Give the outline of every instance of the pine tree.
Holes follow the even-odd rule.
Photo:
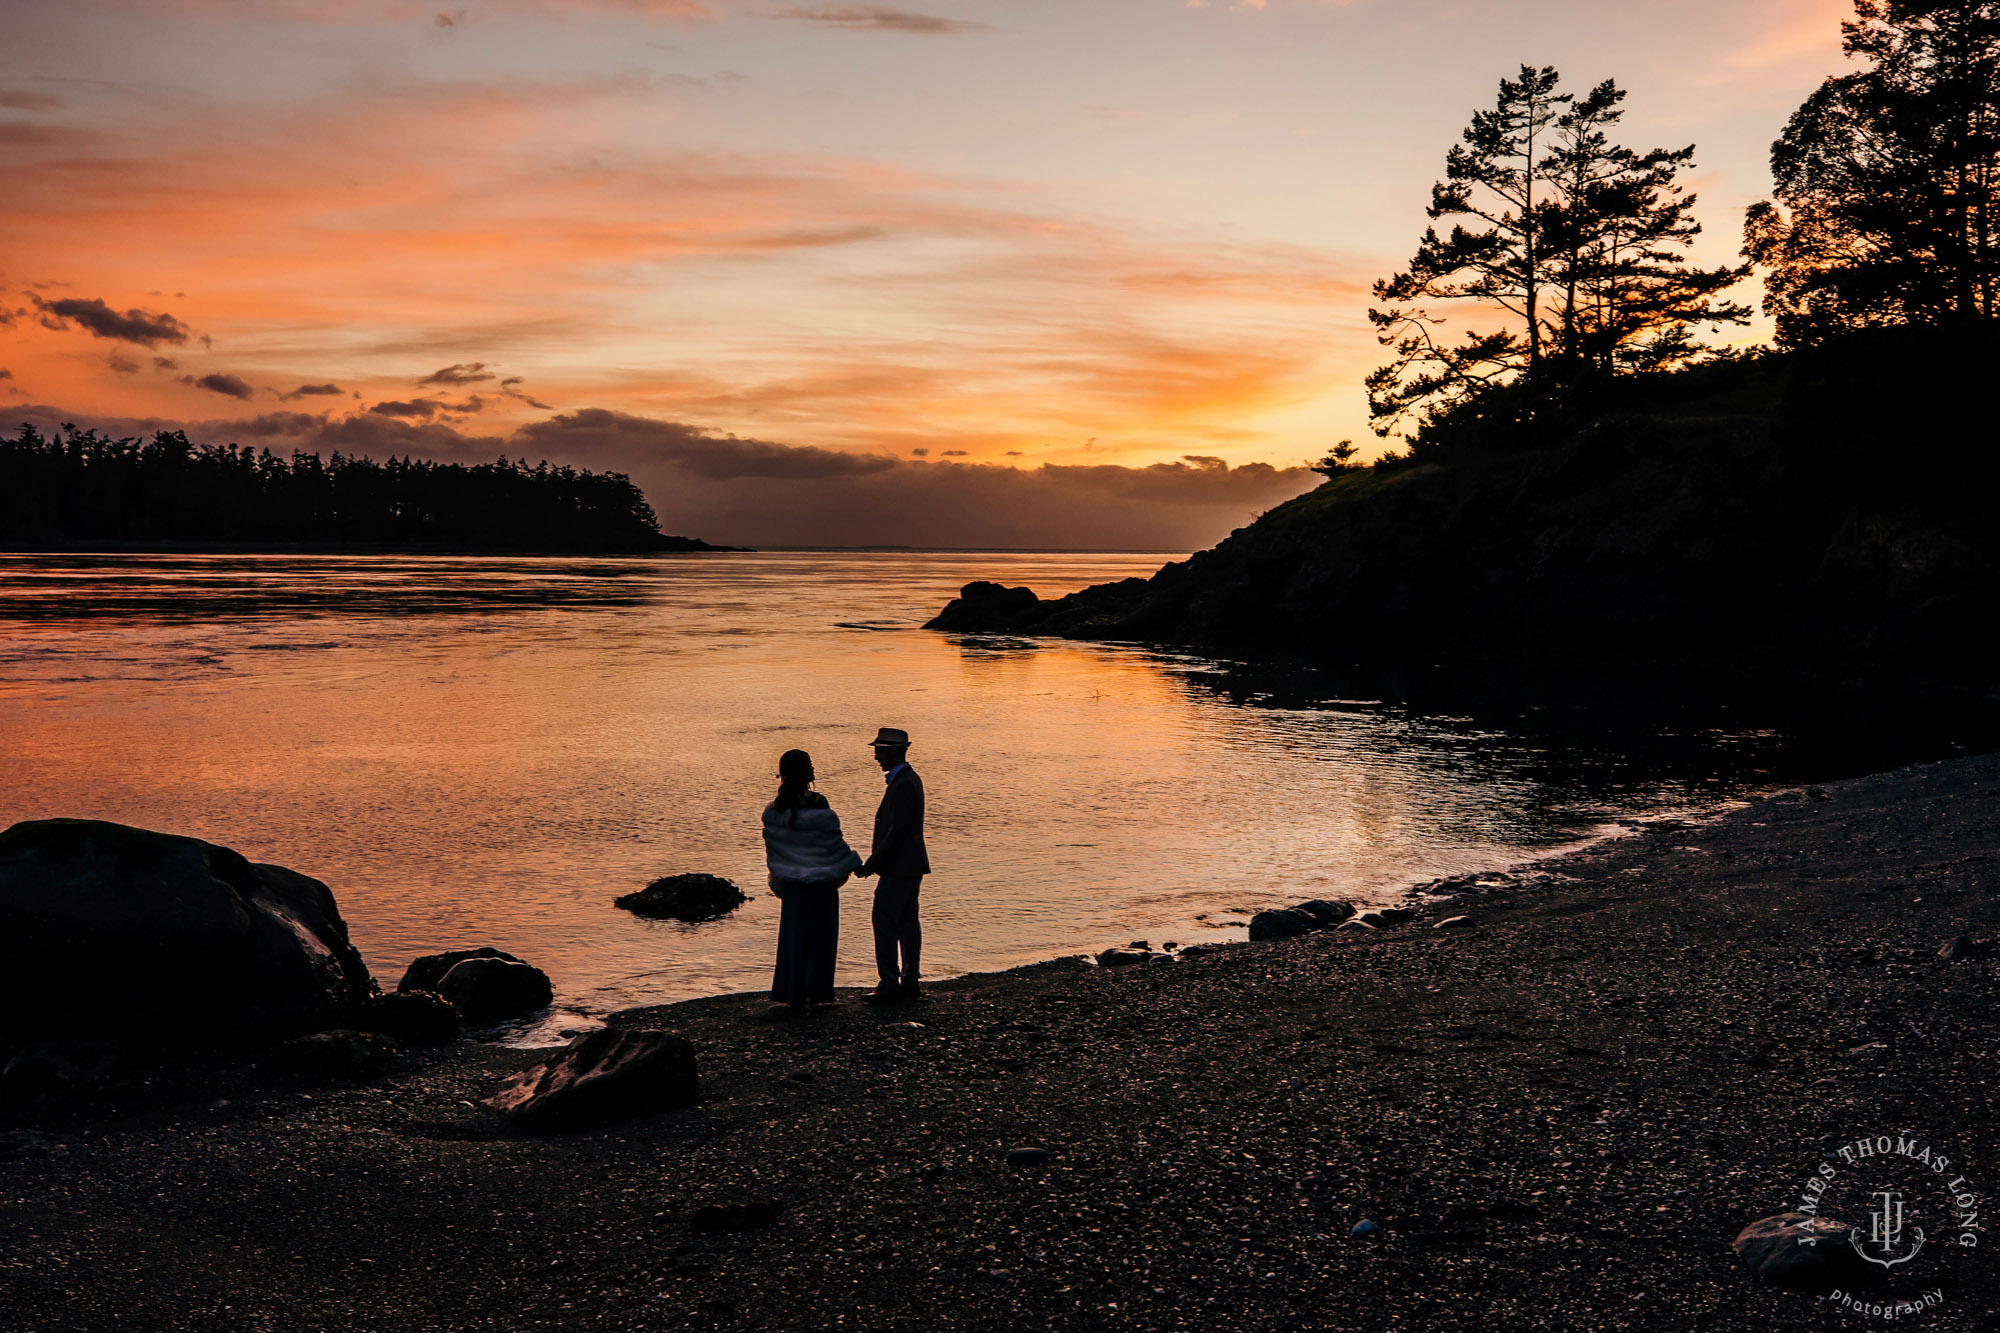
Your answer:
[[[1718,299],[1748,268],[1689,268],[1683,253],[1701,231],[1675,178],[1693,159],[1694,147],[1640,155],[1611,141],[1626,93],[1607,80],[1581,99],[1560,91],[1557,71],[1522,66],[1519,79],[1502,79],[1494,110],[1479,112],[1447,160],[1447,180],[1434,185],[1429,218],[1472,217],[1486,224],[1475,231],[1458,222],[1445,238],[1429,227],[1408,269],[1376,284],[1371,321],[1395,358],[1366,381],[1380,435],[1414,413],[1429,421],[1503,384],[1522,382],[1546,398],[1615,373],[1661,368],[1700,352],[1687,331],[1695,323],[1745,322],[1748,308]],[[1512,318],[1513,326],[1448,342],[1437,335],[1445,319],[1420,302],[1474,301]]]
[[[1683,193],[1675,177],[1693,161],[1694,147],[1640,154],[1612,142],[1609,131],[1622,119],[1625,92],[1609,79],[1576,102],[1558,121],[1555,145],[1540,166],[1554,188],[1543,226],[1561,299],[1552,320],[1564,378],[1574,384],[1623,372],[1663,369],[1702,351],[1689,334],[1691,324],[1747,323],[1750,308],[1718,297],[1748,274],[1748,266],[1704,269],[1687,266],[1685,253],[1702,231],[1691,213],[1698,197]]]
[[[1844,50],[1864,68],[1826,80],[1798,109],[1771,151],[1776,200],[1754,206],[1746,219],[1745,255],[1767,270],[1765,310],[1775,318],[1780,342],[1806,345],[1843,330],[1886,324],[1950,325],[2000,318],[2000,235],[1996,235],[1996,209],[2000,209],[2000,0],[1856,0],[1856,20],[1843,24]]]
[[[1374,285],[1375,298],[1389,306],[1367,312],[1381,342],[1395,352],[1395,361],[1368,376],[1367,386],[1378,433],[1387,435],[1391,425],[1422,405],[1450,404],[1540,365],[1541,354],[1540,296],[1547,281],[1547,258],[1538,245],[1541,216],[1537,206],[1538,165],[1549,134],[1570,95],[1557,93],[1560,76],[1554,68],[1522,65],[1519,80],[1502,79],[1494,108],[1475,113],[1459,144],[1448,150],[1445,181],[1434,184],[1428,218],[1474,218],[1485,227],[1471,231],[1459,221],[1445,238],[1429,227],[1408,269]],[[1521,329],[1467,334],[1458,345],[1439,341],[1434,332],[1445,321],[1412,302],[1472,300],[1511,314]]]

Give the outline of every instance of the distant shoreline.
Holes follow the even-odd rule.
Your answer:
[[[1189,551],[1122,548],[1044,548],[868,546],[735,546],[684,539],[694,545],[636,549],[614,548],[507,548],[429,544],[300,542],[296,543],[154,542],[106,542],[22,545],[0,543],[0,555],[173,555],[206,554],[256,555],[263,554],[530,556],[625,556],[666,554],[756,553],[779,554],[839,553],[843,554],[1156,556],[1168,561],[1187,558]]]
[[[577,556],[634,556],[664,554],[744,553],[753,548],[716,545],[690,538],[674,540],[673,544],[645,548],[505,547],[470,546],[441,543],[244,542],[130,542],[46,543],[31,545],[0,544],[0,555],[396,555],[512,557]]]

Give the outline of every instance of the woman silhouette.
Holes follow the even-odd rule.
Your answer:
[[[843,838],[839,821],[825,797],[810,789],[815,777],[811,758],[804,750],[785,751],[779,762],[780,790],[761,815],[772,891],[782,905],[771,999],[797,1011],[834,1001],[833,982],[839,923],[839,889],[862,860]]]

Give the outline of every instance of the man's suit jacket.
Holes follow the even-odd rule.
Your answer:
[[[919,876],[930,872],[923,829],[925,805],[923,785],[914,769],[905,764],[889,780],[875,818],[871,849],[866,868],[874,874],[891,877]]]

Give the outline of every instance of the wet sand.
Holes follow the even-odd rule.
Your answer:
[[[1823,1151],[1878,1127],[1945,1143],[1984,1191],[2000,1180],[1995,956],[1939,962],[1944,940],[2000,934],[2000,757],[1972,757],[1772,797],[1706,822],[1669,824],[1507,877],[1393,930],[1221,947],[1181,962],[1098,969],[1073,960],[937,985],[923,1004],[879,1011],[857,1001],[804,1020],[770,1018],[763,1001],[735,996],[630,1012],[618,1021],[679,1029],[696,1043],[707,1099],[699,1106],[583,1136],[514,1134],[475,1102],[532,1053],[472,1044],[409,1056],[403,1070],[364,1085],[284,1082],[240,1064],[167,1069],[147,1086],[39,1123],[41,1151],[0,1162],[0,1322],[15,1330],[860,1329],[1837,1329],[1878,1323],[1758,1283],[1738,1268],[1728,1244],[1744,1223],[1786,1209]],[[1937,1312],[1895,1326],[1977,1331],[2000,1327],[1994,1265],[1973,1263]],[[773,1201],[776,1220],[750,1232],[696,1233],[688,1219],[700,1205]],[[1467,932],[1430,929],[1456,912],[1478,923]],[[1009,1164],[1019,1147],[1044,1149],[1042,1164]],[[1384,1227],[1373,1240],[1349,1235],[1364,1217]]]

